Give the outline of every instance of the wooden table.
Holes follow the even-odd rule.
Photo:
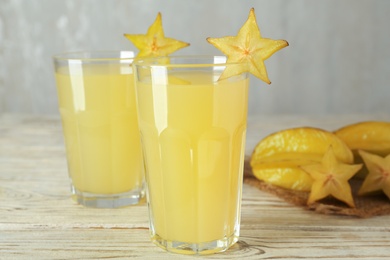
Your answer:
[[[80,206],[70,199],[70,195],[62,133],[60,122],[58,117],[11,115],[0,115],[0,259],[172,259],[286,259],[390,259],[390,215],[365,219],[347,217],[323,215],[290,205],[276,197],[244,184],[242,210],[241,238],[239,242],[226,252],[205,257],[182,256],[165,252],[151,243],[149,239],[147,210],[145,204],[119,209],[91,209]],[[248,131],[247,154],[250,154],[255,144],[266,135],[272,132],[290,127],[308,125],[333,130],[346,124],[369,119],[390,120],[390,115],[348,115],[344,116],[309,117],[297,116],[263,116],[249,118]]]

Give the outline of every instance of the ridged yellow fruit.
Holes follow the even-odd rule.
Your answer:
[[[310,191],[313,181],[307,172],[301,169],[301,166],[313,164],[321,162],[323,156],[331,146],[336,157],[340,162],[349,163],[353,163],[353,156],[352,152],[344,142],[334,134],[328,131],[322,129],[310,127],[301,127],[283,130],[270,135],[266,137],[257,144],[252,154],[250,162],[254,175],[259,179],[277,186],[290,189],[304,191]]]
[[[362,150],[382,156],[390,155],[390,122],[374,121],[367,121],[363,122],[360,122],[353,124],[348,125],[339,129],[334,132],[338,137],[344,141],[355,154],[358,154],[357,150]]]
[[[390,122],[378,121],[364,121],[345,126],[339,129],[334,132],[337,136],[345,142],[352,151],[354,155],[356,163],[363,163],[363,160],[361,156],[358,151],[361,150],[383,157],[390,154]],[[355,175],[360,178],[364,178],[367,174],[367,170],[365,167],[364,170]]]

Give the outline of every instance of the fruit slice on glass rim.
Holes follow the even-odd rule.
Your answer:
[[[207,41],[213,45],[227,56],[227,63],[241,63],[236,65],[227,67],[220,76],[219,81],[245,72],[249,72],[260,79],[269,84],[271,83],[268,77],[264,61],[277,51],[289,45],[286,40],[275,40],[262,37],[258,26],[256,20],[254,8],[251,8],[248,19],[241,28],[236,36],[228,36],[220,38],[207,38]]]
[[[160,12],[159,12],[154,22],[148,29],[146,34],[124,34],[125,37],[132,42],[139,51],[136,57],[150,57],[167,56],[180,49],[188,46],[191,44],[171,38],[165,37],[163,28],[162,23],[162,17]]]

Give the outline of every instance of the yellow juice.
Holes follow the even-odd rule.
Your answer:
[[[69,172],[73,186],[80,192],[84,192],[96,194],[115,194],[127,192],[141,187],[143,179],[143,170],[141,150],[132,71],[130,66],[125,64],[100,65],[96,64],[82,65],[75,65],[57,68],[56,74],[58,98],[65,140]]]
[[[194,72],[186,74],[171,75],[173,84],[137,82],[137,90],[140,128],[145,157],[146,173],[151,221],[151,231],[155,240],[177,241],[196,244],[234,237],[238,237],[240,216],[240,207],[247,111],[248,78],[228,82],[212,83],[214,76],[209,72]]]

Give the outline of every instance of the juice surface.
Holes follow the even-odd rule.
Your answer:
[[[59,104],[65,140],[69,170],[73,185],[78,191],[100,194],[110,194],[126,192],[142,185],[142,161],[138,123],[135,100],[135,93],[131,68],[127,65],[77,65],[57,69],[56,76]]]
[[[193,72],[185,74],[171,75],[168,85],[154,80],[153,84],[141,82],[137,86],[137,94],[139,101],[141,139],[145,150],[146,171],[152,226],[152,233],[166,240],[193,243],[213,241],[234,235],[239,227],[242,178],[247,111],[248,79],[242,79],[232,82],[227,81],[216,84],[211,83],[214,76],[209,72]]]

